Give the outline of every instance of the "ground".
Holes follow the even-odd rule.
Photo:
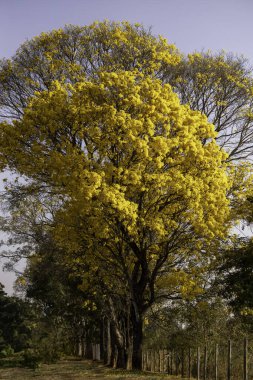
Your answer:
[[[96,379],[103,380],[101,379],[110,380],[159,380],[163,379],[170,380],[175,380],[180,378],[178,377],[172,377],[165,374],[153,374],[145,372],[141,373],[118,370],[113,370],[104,366],[100,363],[89,361],[72,360],[62,360],[55,364],[46,365],[46,364],[41,365],[39,369],[34,370],[22,368],[0,368],[0,380],[27,380],[31,379],[42,380],[92,380]]]

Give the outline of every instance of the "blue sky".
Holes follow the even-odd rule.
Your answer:
[[[82,25],[89,24],[96,20],[102,20],[107,19],[117,21],[127,20],[131,22],[140,22],[147,26],[152,26],[154,34],[162,34],[171,42],[175,43],[179,49],[185,52],[204,49],[219,50],[223,49],[244,55],[253,61],[252,39],[253,29],[252,17],[253,13],[253,0],[248,0],[0,0],[0,56],[10,57],[20,45],[24,41],[42,32],[61,27],[66,24],[75,24]]]
[[[253,66],[253,45],[252,41],[253,33],[253,0],[247,0],[0,0],[0,58],[10,58],[22,43],[36,35],[46,31],[59,28],[67,24],[87,25],[96,20],[128,21],[142,23],[147,27],[151,26],[155,35],[160,34],[167,38],[170,43],[175,43],[180,50],[185,53],[191,52],[196,50],[209,49],[213,51],[218,51],[223,49],[228,52],[233,52],[246,57]],[[0,281],[6,285],[6,290],[10,292],[14,274],[0,272]]]

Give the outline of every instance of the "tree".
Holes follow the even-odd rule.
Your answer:
[[[252,71],[246,59],[222,52],[218,54],[207,52],[189,54],[184,58],[173,45],[168,45],[163,37],[155,38],[150,31],[138,24],[132,25],[127,22],[119,23],[102,22],[82,27],[70,25],[65,28],[42,34],[23,44],[11,60],[2,60],[0,66],[0,99],[1,115],[3,119],[22,117],[23,111],[35,91],[41,91],[49,88],[54,80],[61,80],[73,83],[84,77],[94,78],[101,71],[136,70],[160,78],[163,82],[171,84],[184,104],[189,104],[192,109],[197,110],[205,114],[218,132],[217,142],[229,152],[229,160],[247,159],[251,155],[252,145]]]
[[[190,300],[179,300],[174,302],[168,306],[164,305],[149,312],[146,318],[145,332],[145,344],[149,347],[154,347],[158,349],[165,347],[178,350],[190,348],[195,348],[220,342],[226,343],[227,340],[232,337],[231,325],[237,323],[231,315],[231,309],[224,300],[217,296],[213,297],[206,293],[194,299]]]
[[[233,308],[234,312],[241,316],[246,322],[250,322],[252,325],[252,310],[253,306],[252,289],[253,250],[252,238],[248,229],[247,234],[243,237],[233,236],[228,243],[223,249],[217,274],[216,284],[221,287],[220,292]],[[252,176],[249,176],[249,181],[251,182],[251,186],[248,186],[237,200],[234,208],[238,209],[237,214],[240,214],[243,230],[245,226],[251,227],[253,219],[253,210],[252,206],[253,202],[252,193]]]
[[[249,160],[252,155],[253,128],[252,127],[252,70],[248,62],[245,58],[222,52],[214,55],[210,52],[203,52],[190,54],[182,59],[179,64],[164,71],[162,77],[164,82],[169,82],[178,94],[182,103],[190,105],[191,109],[198,110],[207,116],[209,121],[214,124],[217,135],[216,139],[218,144],[228,152],[228,161]]]
[[[31,330],[29,324],[27,320],[29,315],[30,309],[28,303],[16,297],[9,297],[4,291],[4,286],[0,283],[0,351],[4,350],[9,346],[15,351],[20,351],[28,347],[31,336]]]
[[[115,72],[121,70],[136,70],[152,75],[158,75],[164,66],[172,66],[178,63],[180,59],[180,55],[174,45],[169,45],[162,37],[156,38],[140,24],[131,25],[127,22],[119,23],[106,21],[101,23],[96,22],[89,26],[82,27],[70,25],[65,28],[42,34],[23,44],[11,60],[2,60],[0,66],[0,99],[1,115],[3,119],[10,118],[21,118],[24,109],[35,92],[49,89],[53,81],[57,80],[74,83],[86,77],[95,78],[100,71]]]
[[[252,269],[253,265],[252,250],[252,246],[251,242],[245,241],[243,243],[241,242],[240,246],[232,250],[227,254],[225,264],[222,270],[226,269],[227,274],[224,279],[225,289],[225,293],[230,300],[231,304],[239,309],[248,308],[252,308],[253,304],[251,295],[252,281]]]
[[[96,268],[105,259],[124,280],[130,298],[133,341],[133,363],[136,368],[140,366],[143,314],[155,300],[157,278],[173,268],[177,273],[179,265],[189,266],[196,260],[203,242],[224,234],[227,215],[227,203],[225,191],[228,187],[226,175],[222,162],[225,156],[213,140],[214,134],[212,127],[203,116],[186,106],[182,106],[169,85],[163,85],[160,81],[134,71],[120,71],[112,73],[102,72],[93,80],[81,80],[75,84],[53,83],[51,89],[36,94],[26,108],[22,119],[1,123],[1,159],[3,165],[29,178],[42,186],[46,185],[65,200],[64,206],[57,216],[55,237],[69,252],[83,251],[88,260]]]
[[[37,245],[36,252],[28,260],[27,266],[22,276],[19,277],[18,282],[25,293],[27,298],[33,300],[39,307],[41,311],[41,316],[40,320],[41,330],[36,333],[40,340],[44,335],[50,339],[55,353],[65,353],[78,355],[80,345],[84,356],[84,342],[86,345],[86,355],[93,338],[99,337],[99,332],[100,324],[98,316],[98,312],[88,306],[93,305],[92,294],[88,294],[80,289],[83,279],[81,275],[73,268],[75,265],[74,258],[69,266],[64,256],[64,252],[56,247],[49,235],[44,241]],[[53,354],[52,350],[47,342],[47,349]]]

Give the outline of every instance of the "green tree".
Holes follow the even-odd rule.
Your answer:
[[[249,316],[250,323],[252,318],[253,299],[252,296],[252,283],[253,253],[252,240],[250,239],[240,238],[234,246],[227,250],[223,258],[223,263],[221,267],[222,279],[219,281],[222,285],[221,293],[226,297],[236,313],[246,316]]]
[[[7,296],[7,295],[4,291],[4,286],[0,283],[0,351],[4,349],[9,346],[15,351],[20,351],[28,347],[31,335],[31,331],[28,320],[29,314],[29,304],[21,299],[14,297]]]

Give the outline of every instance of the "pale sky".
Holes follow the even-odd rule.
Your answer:
[[[218,50],[222,49],[244,55],[253,61],[252,41],[253,27],[252,17],[253,13],[253,0],[248,0],[0,0],[0,56],[10,57],[24,41],[42,32],[61,27],[67,24],[87,25],[94,21],[107,19],[115,21],[127,20],[131,22],[140,22],[147,26],[152,26],[154,34],[162,34],[171,42],[175,43],[179,49],[185,52],[204,49]]]
[[[21,44],[27,40],[43,32],[62,27],[66,24],[87,25],[97,20],[101,21],[105,19],[113,21],[126,21],[143,23],[147,27],[152,26],[153,34],[160,34],[167,38],[170,43],[174,43],[184,53],[205,49],[210,49],[215,52],[223,49],[228,52],[233,52],[246,57],[253,66],[253,45],[252,41],[253,33],[253,0],[0,0],[0,59],[4,57],[8,58],[12,56]],[[0,272],[0,281],[6,285],[6,291],[11,292],[11,285],[15,276],[9,273]]]

